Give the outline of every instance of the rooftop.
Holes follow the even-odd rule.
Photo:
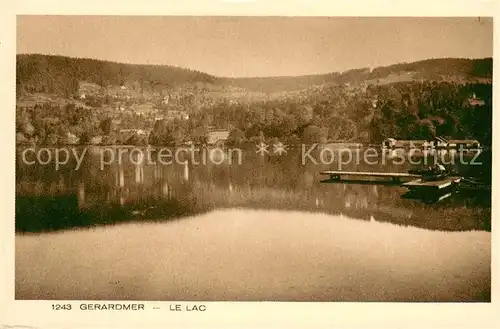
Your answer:
[[[224,141],[228,139],[229,135],[229,131],[227,130],[213,130],[208,133],[208,144],[215,144],[219,141]]]

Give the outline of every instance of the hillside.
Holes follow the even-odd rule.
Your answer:
[[[345,83],[354,84],[362,83],[373,84],[382,84],[406,81],[419,80],[451,81],[460,82],[468,82],[477,80],[482,82],[491,81],[492,73],[492,58],[476,59],[445,58],[443,59],[431,59],[408,63],[397,64],[383,67],[378,67],[372,70],[366,68],[349,70],[341,73],[334,73],[318,75],[311,75],[294,77],[242,78],[223,78],[218,80],[231,85],[254,91],[269,92],[289,91],[305,89],[313,85],[332,84],[341,84]]]
[[[268,93],[302,90],[314,86],[329,84],[382,84],[405,81],[418,81],[425,80],[463,82],[479,81],[484,82],[491,82],[492,72],[492,59],[460,59],[456,58],[432,59],[409,63],[396,64],[371,70],[367,68],[349,70],[341,73],[335,72],[325,74],[287,77],[226,78],[213,76],[202,72],[165,65],[144,65],[124,64],[98,60],[34,54],[17,55],[16,69],[18,94],[40,92],[68,95],[77,92],[80,80],[106,87],[110,85],[114,86],[127,85],[132,86],[140,92],[163,91],[187,86],[194,86],[211,91],[231,91],[235,89],[242,89],[253,92]]]
[[[37,92],[70,94],[76,92],[79,80],[94,83],[100,86],[112,85],[117,86],[137,83],[141,89],[150,90],[171,88],[185,84],[206,83],[212,83],[217,79],[205,73],[166,65],[141,65],[125,64],[91,59],[33,54],[16,55],[16,83],[19,92]]]
[[[208,127],[231,129],[230,141],[235,142],[279,139],[288,142],[346,141],[378,144],[388,137],[403,139],[428,139],[438,136],[479,140],[484,145],[491,145],[492,131],[492,59],[435,59],[370,69],[357,69],[339,73],[293,77],[247,78],[236,79],[216,77],[200,72],[167,66],[131,65],[92,60],[38,55],[19,55],[17,65],[17,90],[16,129],[18,142],[51,145],[73,142],[111,144],[122,143],[135,145],[149,143],[157,145],[207,140]],[[147,136],[121,136],[119,132],[132,130],[153,131]]]

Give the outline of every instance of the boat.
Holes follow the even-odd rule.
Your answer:
[[[451,174],[441,165],[437,165],[433,167],[429,167],[425,169],[412,169],[408,170],[409,174],[420,175],[422,180],[425,181],[436,181],[445,179]]]

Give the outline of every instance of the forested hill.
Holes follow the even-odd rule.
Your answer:
[[[118,86],[128,83],[138,83],[146,89],[163,89],[185,84],[193,84],[199,82],[214,83],[217,78],[202,72],[166,65],[143,65],[127,64],[83,58],[75,58],[60,56],[33,54],[23,54],[17,55],[16,68],[16,82],[18,89],[33,92],[52,92],[73,93],[78,87],[78,81],[86,81],[103,86],[114,85]]]
[[[210,126],[230,130],[233,142],[268,140],[275,139],[289,143],[339,141],[379,144],[386,138],[428,140],[437,136],[445,136],[454,139],[477,139],[482,145],[490,146],[492,138],[492,59],[437,59],[370,69],[361,69],[338,73],[311,76],[235,79],[216,77],[204,73],[173,67],[120,64],[95,60],[36,55],[19,55],[17,66],[17,84],[16,129],[18,142],[45,145],[74,143],[74,137],[81,143],[88,143],[94,138],[105,136],[104,144],[124,143],[134,145],[149,143],[153,145],[167,145],[192,141],[205,141]],[[127,129],[153,129],[149,140],[122,138],[120,131]],[[279,93],[265,95],[257,90]],[[306,89],[299,92],[284,93],[295,89]]]
[[[99,60],[35,54],[17,55],[16,69],[17,73],[16,77],[17,91],[22,92],[39,92],[71,94],[78,88],[78,81],[85,81],[95,83],[101,86],[116,85],[135,83],[148,90],[171,88],[183,85],[192,85],[201,83],[205,86],[216,85],[220,87],[235,87],[254,91],[270,93],[305,89],[316,85],[349,83],[354,84],[362,82],[382,84],[405,81],[420,80],[427,80],[464,82],[478,80],[482,81],[487,80],[491,81],[492,73],[492,59],[460,59],[456,58],[432,59],[409,63],[397,64],[384,67],[378,67],[372,70],[367,68],[350,70],[345,72],[291,77],[237,78],[216,77],[202,72],[166,65],[146,65],[124,64]]]
[[[273,92],[297,90],[305,89],[313,85],[350,83],[354,84],[363,82],[383,84],[406,81],[419,80],[424,80],[466,82],[477,80],[491,80],[492,74],[492,58],[476,59],[448,58],[441,59],[431,59],[419,61],[411,63],[403,63],[382,67],[378,67],[371,70],[367,68],[349,70],[341,73],[336,73],[290,77],[222,78],[218,80],[230,85],[254,91],[269,92]]]

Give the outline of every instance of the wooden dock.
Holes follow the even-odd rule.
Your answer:
[[[427,203],[434,203],[439,202],[452,196],[459,188],[459,184],[461,180],[461,177],[447,177],[437,180],[424,180],[418,179],[403,184],[401,185],[409,190],[403,197],[411,199],[416,199],[421,200]]]
[[[433,181],[426,181],[419,179],[414,180],[401,185],[409,189],[417,190],[442,190],[451,187],[460,183],[462,177],[448,177]]]
[[[450,197],[459,186],[462,177],[452,176],[440,178],[428,179],[419,174],[401,173],[367,172],[339,171],[321,171],[320,174],[329,176],[331,178],[321,182],[340,183],[345,184],[349,183],[360,184],[368,184],[395,185],[407,188],[408,192],[402,197],[421,199],[430,203],[437,202]]]
[[[414,180],[423,176],[419,175],[406,173],[395,173],[373,172],[362,172],[340,171],[321,171],[320,174],[323,175],[327,175],[331,178],[329,180],[340,181],[344,179],[351,181],[355,178],[361,177],[366,179],[367,178],[382,178],[389,179],[396,182],[400,182],[402,180],[410,180],[408,179]]]
[[[424,179],[423,176],[418,174],[403,173],[365,172],[340,171],[321,171],[320,174],[330,176],[328,181],[335,182],[344,182],[348,183],[357,182],[362,183],[392,182],[412,190],[424,191],[437,190],[442,190],[460,183],[462,177],[445,177],[440,179],[430,180]]]
[[[321,171],[320,175],[328,175],[332,181],[342,181],[346,180],[351,182],[354,181],[364,182],[366,178],[388,178],[394,181],[398,181],[399,182],[404,179],[410,181],[401,182],[401,186],[411,189],[427,189],[440,190],[460,183],[462,177],[445,177],[440,179],[430,180],[425,180],[422,175],[417,174],[403,173],[365,172],[339,171]]]

